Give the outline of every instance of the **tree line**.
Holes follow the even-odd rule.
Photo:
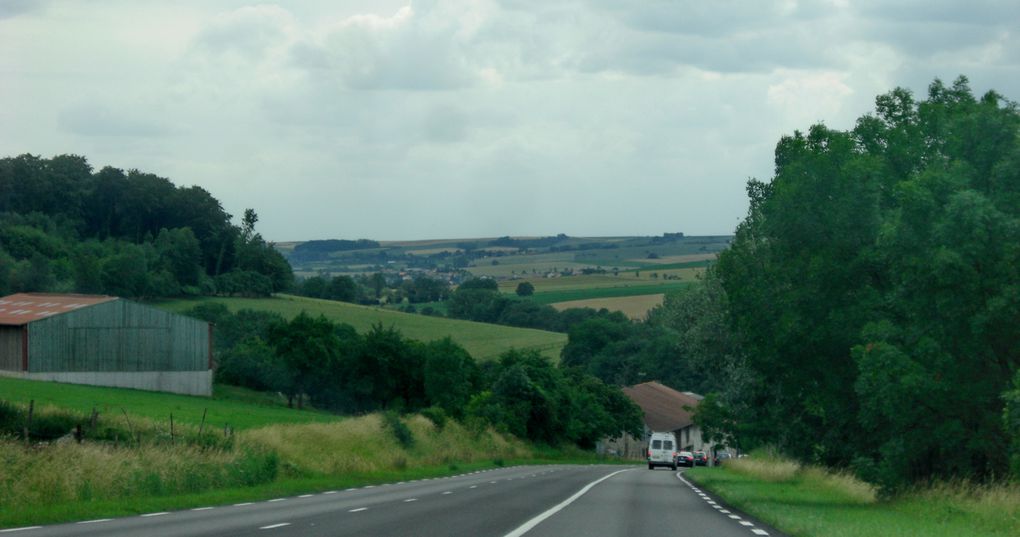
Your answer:
[[[306,399],[317,408],[350,414],[386,410],[423,413],[440,421],[448,417],[481,426],[491,425],[521,438],[552,445],[571,443],[589,449],[600,439],[626,433],[641,435],[642,412],[619,390],[576,368],[560,367],[534,351],[509,350],[496,361],[477,363],[468,352],[449,338],[426,342],[407,339],[397,330],[376,325],[362,335],[349,325],[302,313],[288,320],[273,312],[242,310],[233,313],[223,304],[205,303],[195,307],[187,314],[216,323],[216,381],[286,395],[292,404],[302,407]]]
[[[749,213],[701,289],[722,323],[715,334],[726,339],[725,352],[732,366],[719,389],[701,405],[698,418],[713,435],[745,449],[771,444],[802,460],[851,470],[890,493],[934,478],[988,480],[1020,474],[1020,114],[1016,105],[992,90],[977,98],[962,76],[949,86],[935,79],[922,101],[901,87],[877,98],[875,112],[859,118],[853,129],[842,131],[819,125],[780,139],[775,152],[775,176],[768,182],[748,182]]]
[[[0,293],[23,292],[66,292],[99,293],[138,298],[202,294],[265,295],[289,288],[294,278],[285,259],[253,229],[258,219],[254,210],[247,209],[240,225],[234,225],[218,200],[199,186],[180,187],[157,175],[136,170],[124,171],[107,165],[96,173],[83,156],[61,155],[47,159],[27,154],[0,159]]]

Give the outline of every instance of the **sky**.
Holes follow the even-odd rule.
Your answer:
[[[567,234],[574,236],[655,235],[677,231],[692,235],[730,234],[747,212],[745,185],[749,178],[771,179],[774,146],[780,137],[819,123],[846,130],[872,110],[875,96],[903,86],[922,98],[936,76],[948,83],[963,73],[977,95],[993,89],[1013,100],[1020,100],[1020,7],[1015,0],[612,1],[608,0],[312,1],[262,4],[223,0],[180,2],[0,0],[0,156],[79,154],[95,167],[135,168],[210,191],[237,220],[249,206],[259,213],[258,231],[272,242],[333,238],[391,240]]]

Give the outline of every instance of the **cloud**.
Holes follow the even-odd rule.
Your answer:
[[[12,18],[38,11],[45,7],[45,2],[41,0],[5,0],[0,3],[0,20],[10,18]]]
[[[133,112],[126,106],[117,108],[95,103],[72,105],[61,111],[58,117],[58,122],[61,128],[71,133],[88,137],[161,137],[170,134],[170,129],[160,121],[141,116],[138,112]]]

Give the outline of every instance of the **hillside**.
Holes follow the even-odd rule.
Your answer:
[[[544,355],[556,360],[567,339],[566,334],[412,314],[333,301],[286,295],[277,295],[272,298],[249,299],[245,298],[206,297],[158,302],[156,306],[175,312],[185,311],[202,302],[215,302],[224,304],[232,310],[249,309],[274,311],[290,319],[303,311],[316,316],[321,314],[333,321],[350,324],[359,331],[367,331],[373,324],[382,323],[385,327],[393,326],[409,338],[430,341],[449,336],[479,361],[492,360],[510,348],[539,350]]]

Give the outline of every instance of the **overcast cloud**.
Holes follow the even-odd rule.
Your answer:
[[[339,1],[261,4],[222,0],[172,3],[0,0],[0,155],[81,153],[96,167],[136,168],[210,190],[233,215],[255,207],[263,236],[277,241],[322,238],[402,239],[512,235],[628,235],[681,231],[691,234],[730,234],[746,210],[744,185],[749,177],[770,178],[773,148],[780,136],[821,121],[834,128],[850,128],[857,117],[870,111],[876,95],[902,85],[923,96],[931,79],[967,75],[976,94],[993,88],[1013,100],[1020,99],[1020,12],[1015,1],[855,0],[712,1]]]

